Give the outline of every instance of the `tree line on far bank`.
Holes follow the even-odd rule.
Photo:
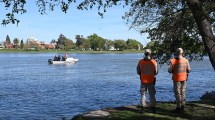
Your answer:
[[[40,50],[49,49],[68,50],[92,50],[96,51],[105,50],[117,50],[121,51],[126,50],[141,50],[143,49],[143,45],[138,41],[134,39],[129,39],[125,40],[121,39],[109,40],[101,37],[96,34],[93,34],[86,37],[86,38],[81,35],[76,35],[75,40],[76,38],[76,42],[74,42],[69,38],[68,38],[62,34],[60,34],[58,38],[59,39],[54,39],[48,44],[47,44],[44,42],[40,42],[34,39],[30,38],[28,38],[24,43],[23,39],[21,40],[17,39],[19,38],[14,38],[11,42],[11,40],[8,34],[6,37],[6,39],[4,42],[3,40],[4,48],[2,44],[2,48],[5,49],[14,49],[33,50]]]

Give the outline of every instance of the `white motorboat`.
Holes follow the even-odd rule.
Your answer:
[[[64,61],[55,61],[51,59],[48,59],[48,63],[51,64],[73,64],[79,61],[77,60],[79,59],[72,58],[68,58]]]

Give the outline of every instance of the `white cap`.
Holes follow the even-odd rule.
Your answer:
[[[151,50],[150,49],[146,49],[145,52],[146,53],[147,53],[151,54]]]
[[[176,53],[181,54],[183,53],[183,49],[181,48],[177,48]]]

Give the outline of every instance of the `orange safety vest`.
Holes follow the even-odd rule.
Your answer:
[[[154,78],[156,71],[156,61],[154,59],[147,61],[149,60],[145,60],[143,59],[139,61],[140,73],[141,84],[142,83],[150,83],[154,82]]]
[[[181,81],[185,81],[187,78],[187,71],[188,65],[187,60],[186,58],[178,59],[174,59],[176,58],[172,59],[171,58],[171,62],[170,60],[172,66],[173,80],[177,82]]]

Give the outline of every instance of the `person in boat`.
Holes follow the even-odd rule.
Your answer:
[[[59,54],[58,56],[58,60],[56,61],[60,61],[61,60],[61,56]]]
[[[61,60],[64,61],[66,60],[64,56],[63,55]]]
[[[55,54],[53,61],[58,61],[58,58]]]
[[[64,55],[64,56],[65,61],[68,57],[68,54],[66,52]]]
[[[175,113],[179,113],[184,112],[186,99],[186,82],[188,78],[188,73],[191,72],[191,67],[190,69],[189,61],[184,57],[183,56],[183,49],[181,48],[177,48],[174,58],[171,59],[170,62],[168,69],[168,72],[171,73],[172,73],[173,87],[176,100],[176,108],[172,111]]]
[[[63,57],[62,55],[62,61],[66,61],[67,57],[68,59],[68,54],[66,52]]]
[[[139,62],[137,66],[137,73],[140,77],[140,83],[141,81],[140,90],[141,98],[140,100],[141,104],[141,108],[140,112],[143,113],[144,113],[144,109],[147,105],[146,104],[146,94],[147,90],[149,92],[151,108],[153,113],[156,113],[156,100],[155,96],[156,92],[155,87],[155,76],[158,74],[157,63],[152,57],[151,55],[151,51],[150,49],[146,49],[144,55],[145,53],[145,55],[144,59],[139,60]]]

